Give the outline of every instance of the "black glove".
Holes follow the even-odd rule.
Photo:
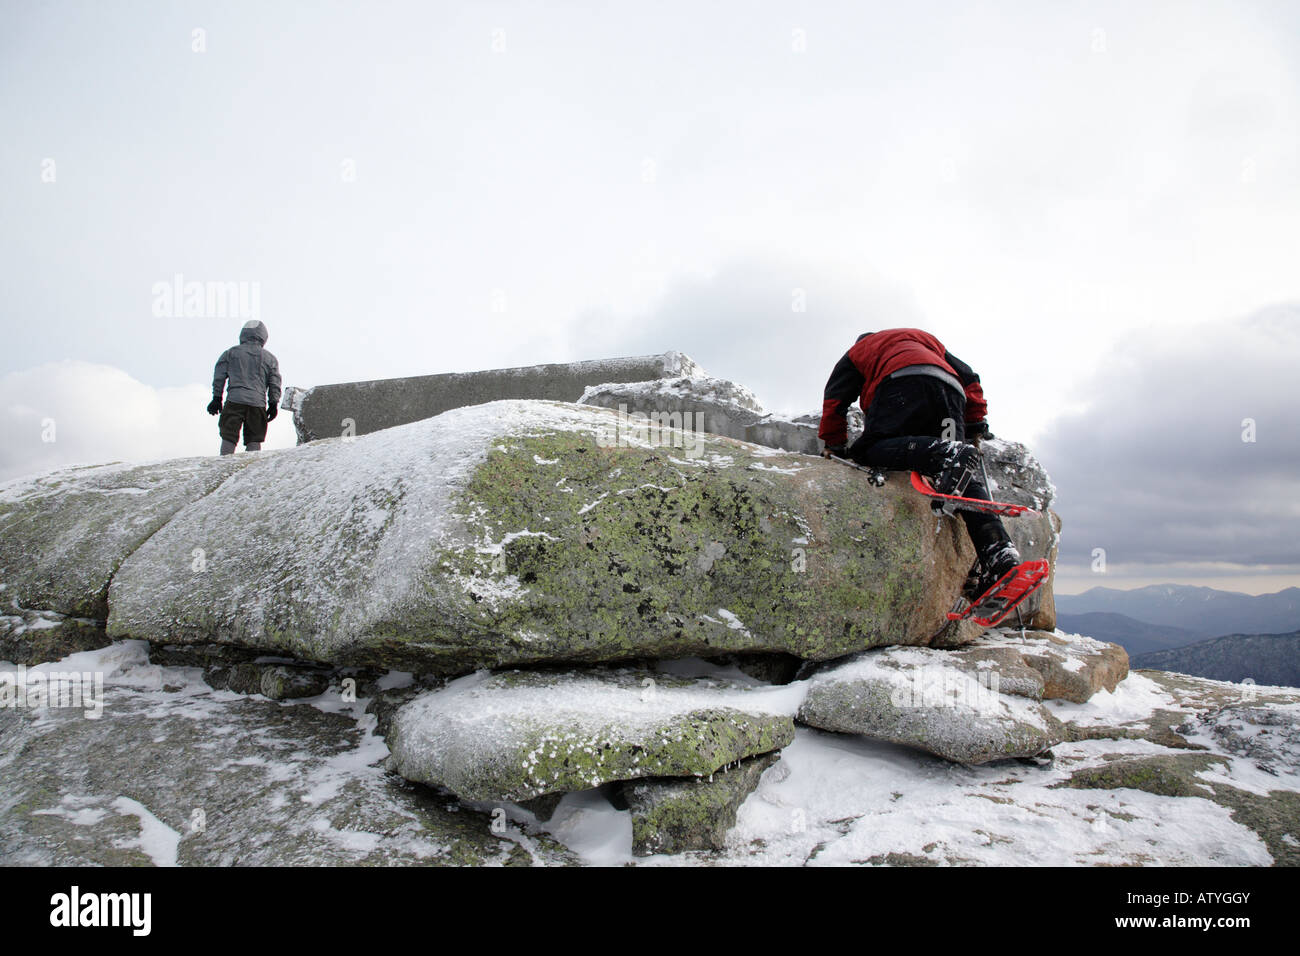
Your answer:
[[[847,458],[845,445],[826,445],[821,454],[824,457],[830,457]]]
[[[968,443],[976,443],[982,440],[989,440],[995,438],[990,430],[987,421],[972,423],[965,424],[965,438]]]
[[[267,407],[267,421],[269,422],[275,419],[278,413],[278,406],[274,404]]]
[[[218,396],[214,396],[212,400],[207,407],[207,412],[211,415],[217,415],[221,411],[222,405],[222,399]]]

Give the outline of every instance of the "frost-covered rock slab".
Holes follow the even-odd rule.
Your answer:
[[[625,383],[606,383],[587,387],[578,403],[617,409],[621,403],[630,410],[651,413],[657,411],[681,410],[687,405],[694,403],[734,411],[739,410],[748,414],[740,416],[742,423],[752,422],[765,414],[764,408],[752,391],[736,383],[703,374],[692,374],[674,378],[664,378],[641,382]]]
[[[247,456],[179,459],[143,465],[114,464],[61,470],[35,478],[15,480],[0,486],[0,581],[6,609],[31,609],[101,620],[107,616],[106,598],[110,577],[123,560],[186,505],[206,495],[250,460]]]
[[[739,807],[757,786],[763,773],[779,759],[779,754],[771,753],[749,758],[706,777],[682,779],[655,779],[638,781],[625,787],[624,792],[632,818],[633,851],[636,855],[673,854],[696,850],[721,850],[725,845],[728,831],[734,826]]]
[[[664,377],[672,378],[704,376],[704,371],[687,355],[672,350],[661,354],[555,364],[333,384],[304,389],[286,388],[281,408],[291,409],[299,443],[342,435],[347,428],[359,436],[425,419],[449,410],[496,400],[525,399],[576,402],[585,388],[599,382],[637,382]]]
[[[974,646],[991,650],[1011,651],[1027,665],[1037,671],[1043,679],[1042,699],[1060,699],[1084,703],[1100,690],[1112,691],[1128,674],[1128,655],[1122,646],[1084,636],[1037,630],[1024,631],[1023,637],[1019,631],[988,631]]]
[[[704,375],[632,383],[608,383],[589,387],[579,401],[583,404],[619,410],[629,415],[662,416],[680,415],[692,427],[714,434],[799,453],[817,455],[822,450],[815,424],[791,421],[766,412],[754,394],[745,387],[729,381]]]
[[[108,614],[106,599],[111,578],[122,561],[186,505],[204,496],[247,462],[247,456],[180,459],[142,465],[114,464],[64,469],[33,478],[19,479],[0,485],[0,658],[23,664],[56,659],[64,654],[107,644],[102,625]]]
[[[808,682],[807,696],[796,717],[800,722],[820,729],[852,733],[921,749],[955,762],[974,766],[994,759],[1036,755],[1064,739],[1064,727],[1042,705],[1030,699],[999,693],[990,671],[987,677],[951,661],[948,652],[929,648],[890,648],[866,652],[847,662],[818,672]]]
[[[787,714],[789,692],[783,688],[753,689],[714,680],[692,680],[643,671],[623,671],[559,674],[516,672],[471,675],[416,698],[396,712],[389,729],[390,768],[408,779],[448,789],[467,801],[525,801],[546,794],[586,790],[611,781],[655,777],[705,776],[746,757],[778,750],[793,739],[793,722]]]
[[[172,643],[232,643],[309,660],[447,673],[525,663],[589,662],[750,652],[828,659],[880,644],[924,644],[946,629],[946,613],[974,557],[963,527],[947,519],[937,533],[925,502],[898,476],[877,490],[858,471],[822,460],[679,429],[622,432],[618,412],[561,403],[508,400],[467,408],[363,437],[316,442],[254,461],[207,496],[181,511],[122,564],[110,589],[109,635]]]
[[[1012,694],[1041,701],[1044,694],[1044,680],[1040,673],[1028,665],[1015,647],[991,645],[984,640],[978,640],[959,650],[952,651],[945,660],[985,681],[989,686],[1004,694]]]

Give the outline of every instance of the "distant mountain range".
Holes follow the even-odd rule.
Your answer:
[[[1122,614],[1107,612],[1089,612],[1074,614],[1061,613],[1058,606],[1057,627],[1068,633],[1085,635],[1101,640],[1120,644],[1132,655],[1184,646],[1199,640],[1202,636],[1182,628],[1150,624]]]
[[[1180,629],[1190,632],[1192,639],[1234,634],[1282,634],[1300,629],[1300,588],[1292,587],[1275,593],[1255,596],[1203,587],[1175,585],[1155,585],[1127,591],[1100,587],[1075,595],[1057,594],[1055,598],[1058,615],[1073,616],[1094,613],[1121,615],[1146,625]]]
[[[1261,685],[1300,686],[1300,588],[1293,587],[1275,593],[1256,596],[1201,587],[1174,585],[1157,585],[1127,591],[1098,587],[1078,595],[1056,595],[1057,625],[1062,630],[1120,644],[1128,651],[1132,667],[1173,671],[1220,680],[1241,681],[1248,678]]]
[[[1149,668],[1176,672],[1218,680],[1240,682],[1248,679],[1259,685],[1300,686],[1300,631],[1284,634],[1237,634],[1218,637],[1181,647],[1131,656],[1130,663],[1133,668]]]

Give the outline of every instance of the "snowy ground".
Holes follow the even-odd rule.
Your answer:
[[[388,752],[363,701],[341,703],[336,688],[312,700],[281,703],[207,688],[197,670],[149,665],[143,642],[122,642],[38,668],[47,671],[99,671],[105,675],[105,710],[97,721],[77,711],[0,709],[0,863],[342,863],[504,862],[522,856],[526,862],[660,865],[835,865],[870,863],[1037,865],[1268,865],[1273,859],[1261,839],[1211,799],[1158,796],[1135,790],[1052,789],[1072,772],[1119,756],[1181,753],[1144,739],[1096,739],[1058,745],[1050,766],[1010,761],[968,769],[906,748],[803,728],[745,803],[723,853],[633,858],[630,815],[614,808],[599,790],[568,795],[544,826],[518,807],[459,809],[446,796],[406,784],[381,768]],[[1185,702],[1144,674],[1132,674],[1113,693],[1100,692],[1087,705],[1051,702],[1057,716],[1080,724],[1141,726],[1156,709],[1187,709]],[[1227,759],[1229,769],[1202,775],[1253,792],[1300,789],[1295,753],[1264,772],[1258,760],[1225,749],[1220,738],[1201,727],[1193,740]],[[798,684],[771,690],[772,707],[793,714],[803,694]],[[744,675],[688,661],[667,668],[678,674],[709,673],[745,681]],[[1268,706],[1300,709],[1300,691],[1288,689],[1290,702]],[[194,810],[204,810],[204,828],[194,828]]]

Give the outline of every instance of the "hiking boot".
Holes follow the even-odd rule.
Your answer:
[[[979,453],[973,446],[963,442],[941,442],[942,465],[932,481],[935,490],[942,494],[960,496],[964,494],[979,465]]]
[[[968,575],[964,591],[970,601],[975,601],[986,593],[1006,575],[1017,567],[1021,562],[1021,556],[1013,544],[1008,540],[1004,541],[997,540],[982,550],[972,575]]]

